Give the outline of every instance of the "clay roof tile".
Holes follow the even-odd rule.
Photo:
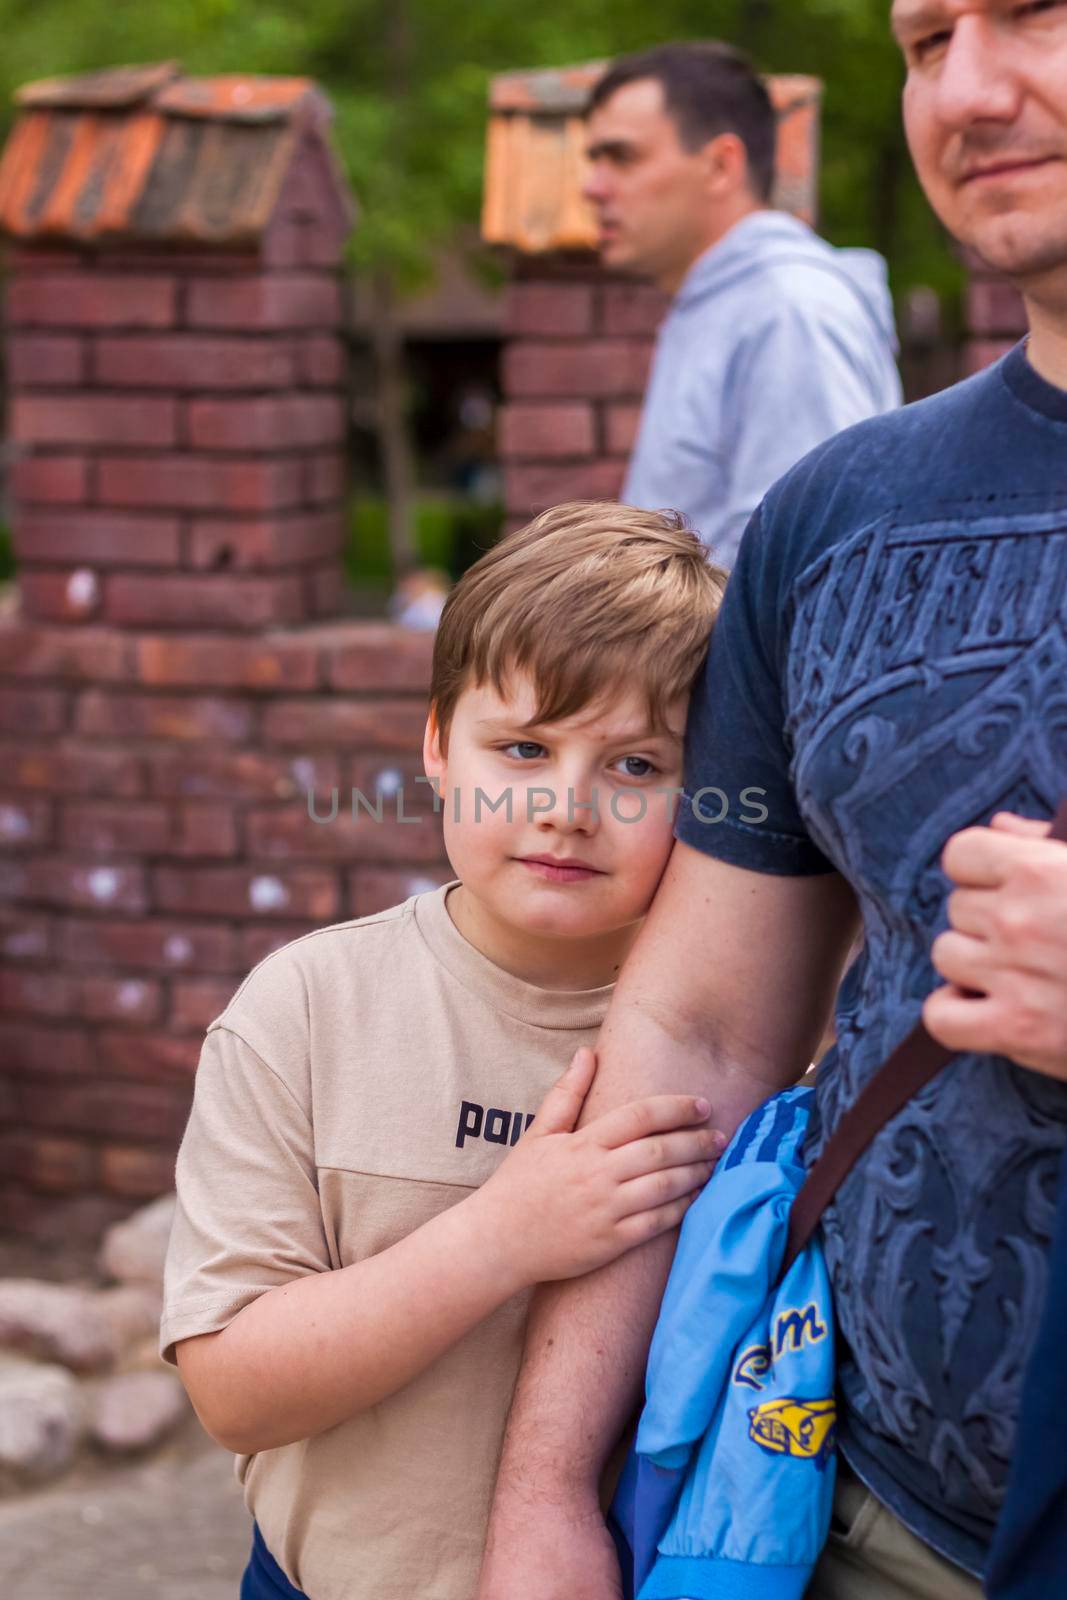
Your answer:
[[[184,78],[176,62],[119,68],[25,85],[15,96],[20,112],[0,159],[0,232],[24,241],[71,241],[94,245],[122,242],[249,247],[262,237],[278,204],[283,184],[301,142],[311,139],[323,148],[340,223],[346,227],[351,217],[350,199],[326,140],[331,107],[309,79],[238,76]]]
[[[24,85],[15,92],[15,103],[21,107],[64,107],[72,109],[104,108],[118,110],[140,104],[179,75],[180,67],[175,61],[156,64],[113,68],[62,78],[43,80]]]

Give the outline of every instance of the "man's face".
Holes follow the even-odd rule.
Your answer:
[[[909,68],[904,97],[905,124],[916,169],[931,204],[954,237],[976,249],[994,268],[1023,281],[1067,264],[1067,0],[893,0],[893,25]]]
[[[601,260],[608,267],[649,276],[673,291],[708,243],[707,236],[716,200],[716,163],[709,154],[720,141],[714,141],[694,152],[682,146],[674,120],[665,108],[662,86],[656,79],[641,79],[622,86],[588,117],[586,151],[590,165],[582,193],[597,211]],[[737,142],[734,135],[723,135],[722,139]]]

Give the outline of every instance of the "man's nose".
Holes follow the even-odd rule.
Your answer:
[[[595,204],[603,203],[607,193],[606,174],[602,163],[591,163],[587,166],[581,189],[582,196],[589,202]]]
[[[936,102],[938,116],[945,125],[964,132],[985,123],[1010,124],[1018,118],[1023,92],[1021,75],[1015,62],[1012,42],[1004,38],[996,20],[988,14],[969,14],[958,20],[936,79]]]

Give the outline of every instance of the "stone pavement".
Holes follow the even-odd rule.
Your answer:
[[[178,1434],[150,1460],[132,1465],[83,1460],[59,1482],[37,1491],[0,1500],[0,1589],[4,1600],[236,1600],[250,1542],[251,1524],[233,1473],[233,1458],[208,1438],[192,1416]]]

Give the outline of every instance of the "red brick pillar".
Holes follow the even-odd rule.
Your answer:
[[[511,527],[551,504],[572,499],[612,499],[618,496],[638,421],[656,331],[665,309],[665,298],[653,287],[612,282],[595,266],[551,269],[519,258],[507,298],[504,323],[503,388],[506,400],[501,422],[500,451],[505,467],[505,498]]]
[[[339,267],[349,220],[347,196],[329,166],[322,101],[310,85],[283,83],[272,95],[261,80],[247,80],[248,101],[231,81],[171,80],[161,68],[156,75],[132,107],[126,104],[129,74],[110,75],[115,110],[100,116],[100,78],[30,88],[0,169],[0,225],[13,240],[6,299],[13,473],[12,521],[24,615],[59,621],[100,619],[124,626],[196,626],[246,630],[337,612],[345,515],[346,368]],[[212,165],[231,182],[223,196],[211,187]],[[94,165],[110,159],[106,180],[92,189]]]
[[[24,615],[63,622],[98,618],[118,624],[250,629],[336,611],[344,524],[344,440],[346,416],[339,288],[334,272],[272,272],[259,263],[212,273],[209,263],[155,264],[120,254],[97,263],[67,252],[13,253],[7,295],[11,438],[14,446],[12,528]]]
[[[656,333],[668,300],[654,288],[605,273],[596,262],[594,222],[580,194],[584,132],[583,109],[601,63],[557,72],[510,73],[495,80],[491,90],[482,232],[487,241],[507,248],[512,280],[505,315],[500,450],[504,462],[507,527],[515,526],[552,503],[574,498],[615,498],[621,488],[640,413]],[[767,83],[780,114],[777,204],[811,221],[815,208],[820,84],[809,78],[777,77]]]
[[[93,1236],[102,1223],[170,1187],[203,1033],[252,965],[280,944],[322,925],[387,907],[449,875],[428,788],[417,785],[432,638],[378,623],[325,619],[339,610],[344,529],[346,384],[339,265],[351,214],[325,138],[325,104],[310,84],[292,80],[188,80],[163,67],[123,70],[23,90],[21,115],[0,161],[0,226],[14,242],[7,306],[19,609],[0,616],[0,1227],[49,1237]]]

